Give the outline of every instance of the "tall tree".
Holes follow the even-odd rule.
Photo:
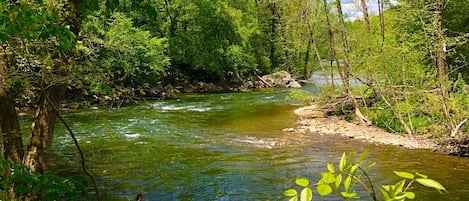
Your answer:
[[[359,120],[363,123],[365,123],[369,124],[370,122],[361,112],[357,101],[352,93],[350,89],[350,84],[351,64],[349,60],[349,47],[346,28],[345,27],[345,22],[343,14],[342,7],[340,0],[336,0],[337,12],[338,12],[341,28],[341,32],[343,49],[344,67],[342,72],[341,73],[345,92],[349,98],[352,102],[355,108],[355,114]]]

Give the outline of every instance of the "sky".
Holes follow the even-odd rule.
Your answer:
[[[360,3],[360,0],[341,0],[343,12],[346,13],[349,17],[348,19],[352,21],[363,17],[363,14]],[[371,16],[373,14],[378,14],[378,1],[376,0],[367,0],[368,9]],[[397,4],[397,0],[390,0],[389,2],[392,4]]]

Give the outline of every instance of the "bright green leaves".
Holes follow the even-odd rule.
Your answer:
[[[304,188],[301,192],[300,200],[303,201],[311,201],[313,196],[312,191],[310,188]]]
[[[319,180],[317,188],[317,192],[322,196],[328,195],[328,194],[332,193],[333,190],[330,184],[334,183],[336,180],[333,172],[334,170],[334,168],[331,163],[328,167],[329,172],[321,172],[322,178]],[[332,169],[332,173],[331,171]]]
[[[295,183],[300,186],[305,187],[307,187],[309,184],[309,180],[305,178],[299,178],[297,179],[296,179]]]
[[[340,171],[344,171],[345,165],[346,167],[346,161],[347,163],[345,153],[343,153],[341,158],[339,162],[338,168]]]
[[[32,3],[34,2],[22,2],[15,4],[11,4],[0,7],[0,41],[9,42],[9,40],[15,40],[22,39],[32,41],[39,40],[52,42],[55,41],[58,43],[57,49],[61,52],[70,51],[74,45],[74,42],[76,38],[75,34],[72,33],[68,27],[64,26],[58,14],[41,2]]]
[[[321,196],[325,196],[331,194],[333,190],[331,186],[327,184],[321,184],[319,185],[318,185],[316,189],[317,189],[317,191]]]
[[[102,67],[117,77],[125,77],[124,83],[132,83],[141,86],[147,83],[154,84],[160,80],[160,74],[170,63],[169,57],[165,53],[168,46],[166,38],[157,38],[152,36],[149,31],[145,31],[134,26],[132,19],[127,17],[124,13],[120,13],[116,12],[111,16],[111,20],[107,23],[108,29],[101,30],[104,37],[101,39],[95,39],[96,43],[100,44],[102,48],[98,51],[107,52],[106,56],[101,58]]]
[[[285,196],[289,196],[289,197],[293,196],[297,196],[298,194],[296,190],[294,189],[289,189],[283,192],[284,197]]]
[[[321,172],[321,179],[313,186],[316,186],[316,190],[320,196],[326,196],[334,193],[346,200],[361,198],[354,190],[357,184],[361,185],[366,190],[368,194],[373,200],[377,200],[374,190],[373,184],[368,176],[367,171],[377,163],[373,163],[366,165],[365,168],[360,168],[364,160],[366,152],[361,155],[356,163],[353,153],[348,157],[343,153],[336,167],[331,163],[326,163],[327,172]],[[403,201],[407,199],[415,199],[415,193],[408,191],[410,186],[415,182],[427,187],[433,188],[439,191],[446,191],[445,187],[437,181],[430,179],[426,175],[418,173],[411,173],[403,171],[394,171],[394,174],[403,179],[394,184],[381,186],[380,191],[385,201]],[[294,189],[289,189],[284,192],[283,195],[291,197],[290,200],[310,200],[312,199],[312,190],[307,186],[311,184],[307,178],[299,178],[294,182],[299,186],[304,187],[299,197],[297,191]],[[362,180],[362,178],[366,178],[366,180]]]
[[[300,193],[300,197],[299,197],[301,201],[308,201],[312,200],[313,194],[311,188],[308,187],[309,183],[309,180],[305,178],[297,178],[295,181],[295,183],[303,188]],[[288,200],[291,201],[297,201],[298,199],[298,192],[294,189],[289,189],[283,192],[284,197],[285,196],[292,197]]]
[[[415,193],[408,191],[410,186],[416,181],[424,186],[428,187],[433,188],[439,191],[446,191],[446,189],[438,182],[434,180],[427,178],[429,176],[418,173],[412,174],[414,173],[394,171],[395,174],[403,179],[393,185],[383,185],[380,190],[385,200],[391,200],[402,201],[406,199],[415,199]],[[416,176],[419,177],[420,178],[416,178]]]
[[[416,179],[417,182],[424,186],[436,189],[437,190],[442,191],[440,190],[446,191],[445,187],[443,185],[436,181],[431,179],[425,178],[420,178]]]
[[[414,174],[406,172],[403,172],[393,171],[397,176],[407,179],[414,179]]]

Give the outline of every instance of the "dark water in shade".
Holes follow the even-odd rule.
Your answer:
[[[325,162],[337,162],[343,152],[371,150],[366,160],[378,162],[370,173],[373,180],[379,184],[397,182],[398,178],[392,174],[392,170],[418,171],[440,181],[451,193],[441,195],[437,192],[416,186],[417,200],[469,200],[469,159],[447,156],[423,150],[409,150],[397,147],[369,144],[337,136],[323,136],[315,134],[300,135],[282,134],[281,129],[289,127],[294,127],[297,119],[292,112],[297,106],[293,105],[285,100],[288,90],[267,90],[249,93],[194,94],[181,95],[176,100],[141,102],[137,105],[111,110],[82,110],[65,115],[75,131],[85,152],[90,169],[95,175],[105,199],[111,201],[132,200],[138,192],[143,192],[147,200],[288,200],[280,194],[287,188],[294,186],[294,178],[305,177],[317,182],[321,171],[326,171]],[[84,177],[80,170],[78,158],[72,143],[62,126],[58,126],[54,149],[55,172],[76,177]],[[335,196],[322,198],[315,196],[314,200],[342,200]],[[303,90],[315,90],[312,86]]]

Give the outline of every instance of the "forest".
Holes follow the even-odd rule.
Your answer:
[[[56,124],[62,123],[61,108],[117,107],[130,102],[145,99],[165,99],[184,92],[215,92],[238,91],[259,86],[245,83],[258,83],[258,76],[286,70],[299,80],[307,80],[316,71],[324,72],[327,84],[314,99],[332,113],[358,119],[364,124],[372,124],[392,132],[415,137],[431,138],[443,142],[449,139],[468,140],[469,121],[469,29],[468,0],[397,0],[350,1],[330,0],[125,0],[0,0],[0,134],[0,157],[12,164],[22,164],[35,173],[44,174],[50,169],[52,149]],[[42,200],[39,192],[15,192],[14,183],[5,182],[10,168],[4,168],[0,189],[14,198],[29,200]],[[19,113],[24,110],[34,110],[34,117],[26,136],[22,136],[20,129],[21,118]],[[344,2],[353,3],[364,15],[354,19],[345,11]],[[350,85],[351,80],[358,80],[360,85]],[[339,77],[341,82],[337,84],[333,76]]]

